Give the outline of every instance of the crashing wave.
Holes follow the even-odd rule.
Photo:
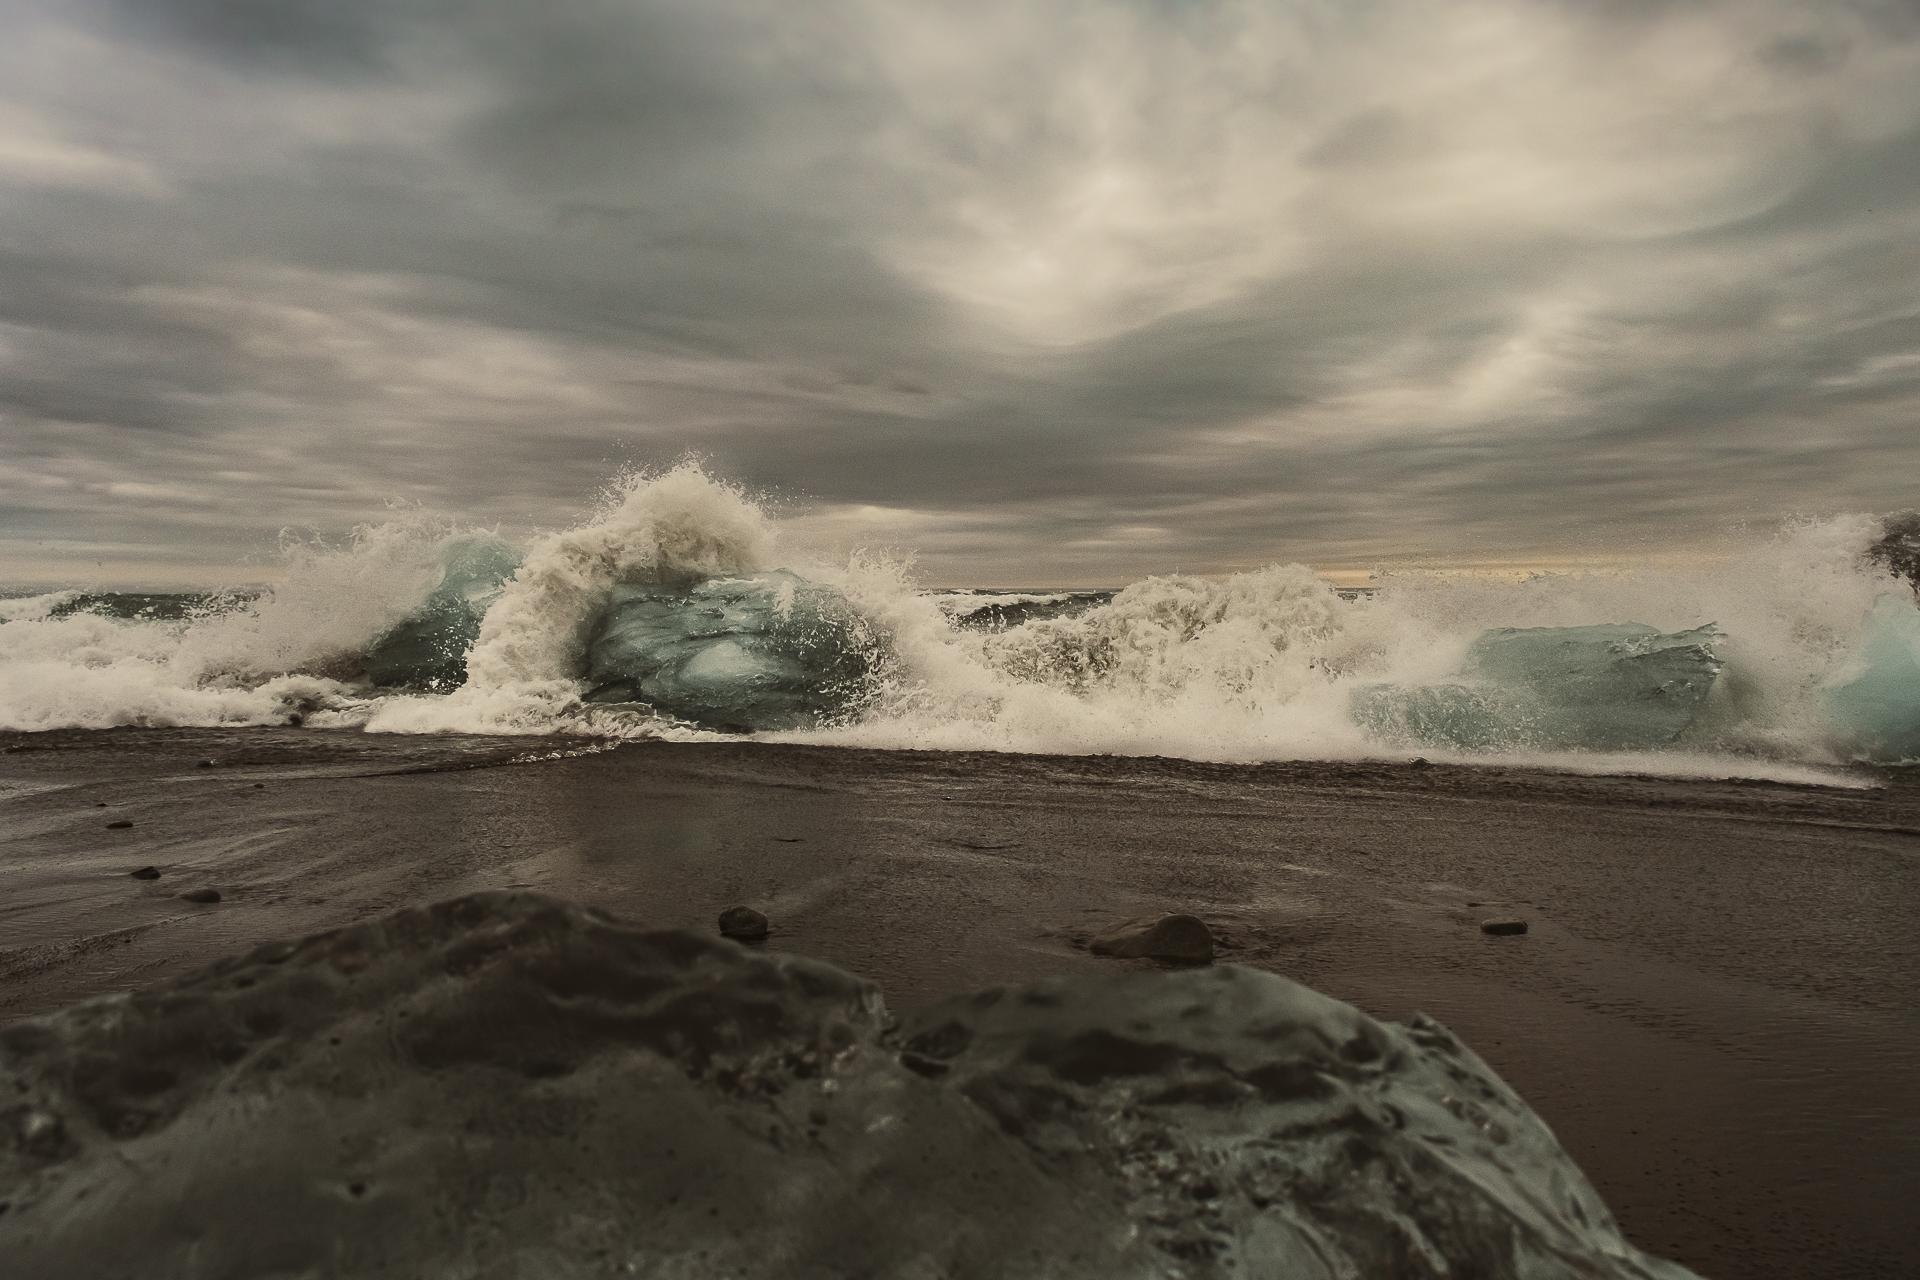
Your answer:
[[[444,569],[438,585],[403,620],[373,641],[365,657],[362,675],[376,687],[445,691],[460,687],[467,678],[467,655],[477,641],[484,616],[522,562],[518,550],[499,538],[454,539],[442,551]]]
[[[780,527],[742,490],[686,465],[622,481],[587,522],[518,547],[497,538],[411,521],[360,530],[346,547],[294,546],[278,585],[161,614],[143,604],[46,596],[5,603],[13,619],[0,626],[0,728],[304,723],[397,732],[652,734],[741,729],[865,746],[1170,755],[1224,761],[1355,757],[1421,750],[1553,760],[1582,767],[1683,767],[1749,772],[1783,761],[1815,766],[1912,756],[1915,681],[1897,646],[1920,603],[1899,581],[1907,525],[1853,517],[1799,524],[1714,562],[1509,580],[1467,575],[1392,575],[1371,595],[1336,591],[1303,566],[1276,566],[1220,577],[1152,577],[1115,592],[920,592],[895,560],[867,554],[824,564],[783,543]],[[1529,648],[1528,635],[1608,645],[1650,645],[1659,653],[1562,663]],[[779,600],[788,590],[803,607],[786,617]]]
[[[1884,567],[1920,591],[1920,511],[1910,511],[1887,517],[1882,525],[1878,536],[1867,550],[1867,559]]]
[[[1072,616],[1110,601],[1115,593],[1111,591],[1072,591],[1036,593],[1005,591],[940,592],[932,597],[935,604],[956,626],[972,630],[1003,631],[1037,621]]]
[[[58,611],[81,599],[84,593],[77,590],[64,589],[30,596],[0,598],[0,623],[43,619],[52,616]]]

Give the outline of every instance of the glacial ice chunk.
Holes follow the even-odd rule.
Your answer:
[[[376,687],[405,687],[444,691],[459,687],[466,679],[466,657],[476,640],[486,609],[522,563],[520,553],[506,541],[490,538],[472,538],[450,543],[443,556],[445,567],[441,581],[413,614],[374,641],[365,656],[364,675]]]
[[[1856,675],[1828,691],[1827,707],[1841,733],[1853,750],[1868,758],[1886,762],[1920,760],[1920,607],[1911,599],[1889,594],[1880,597],[1863,628]]]
[[[1090,975],[968,994],[893,1022],[874,987],[825,963],[683,932],[645,930],[595,911],[532,895],[491,892],[256,950],[150,992],[105,998],[0,1029],[0,1076],[10,1083],[0,1126],[0,1253],[10,1274],[61,1280],[132,1274],[159,1280],[272,1275],[437,1276],[965,1276],[1191,1280],[1240,1276],[1684,1280],[1690,1272],[1636,1250],[1544,1123],[1466,1045],[1430,1019],[1390,1024],[1276,975],[1235,967]]]
[[[753,731],[807,727],[849,713],[866,693],[878,650],[860,616],[841,593],[783,570],[741,577],[712,578],[688,587],[631,584],[616,587],[588,644],[585,676],[591,702],[636,702],[709,728]]]
[[[1355,721],[1382,738],[1477,750],[1512,748],[1619,750],[1656,748],[1674,742],[1695,722],[1721,671],[1715,648],[1721,634],[1712,626],[1665,634],[1650,626],[1630,623],[1558,628],[1505,628],[1486,631],[1472,643],[1456,681],[1423,686],[1380,684],[1357,689],[1351,702]]]

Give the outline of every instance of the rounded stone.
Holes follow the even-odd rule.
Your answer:
[[[1131,920],[1092,939],[1088,948],[1097,955],[1125,958],[1148,958],[1182,963],[1201,964],[1210,963],[1214,956],[1214,939],[1208,926],[1196,917],[1184,914],[1171,914],[1162,917]]]
[[[1527,921],[1520,919],[1490,919],[1482,922],[1480,926],[1483,933],[1494,936],[1502,936],[1525,935],[1528,930]]]
[[[223,898],[218,890],[210,888],[200,888],[183,892],[179,895],[181,899],[189,902],[205,904],[219,903]]]
[[[139,880],[148,881],[160,878],[161,872],[155,867],[150,864],[130,872],[131,877]]]
[[[769,932],[769,922],[766,916],[758,911],[746,906],[733,906],[720,913],[718,924],[722,936],[738,940],[758,940],[766,938]]]

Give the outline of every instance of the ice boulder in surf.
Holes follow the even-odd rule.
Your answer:
[[[1370,685],[1354,692],[1353,717],[1366,730],[1386,739],[1477,750],[1526,748],[1608,750],[1650,749],[1672,744],[1696,721],[1722,669],[1714,649],[1721,635],[1712,625],[1670,634],[1639,623],[1558,628],[1494,629],[1481,634],[1470,647],[1455,681],[1423,686]]]
[[[1544,1123],[1461,1041],[1429,1019],[1389,1024],[1278,976],[1243,968],[1110,974],[981,991],[892,1022],[874,987],[827,964],[683,932],[647,930],[548,898],[494,892],[255,950],[154,991],[93,1001],[0,1030],[0,1252],[7,1274],[54,1280],[322,1275],[434,1277],[737,1276],[1223,1277],[1682,1280],[1689,1272],[1635,1250]]]
[[[711,578],[686,586],[628,584],[615,587],[587,645],[585,678],[588,702],[644,703],[657,711],[710,728],[746,731],[804,728],[848,714],[868,691],[878,649],[863,619],[840,592],[782,570],[744,576]]]
[[[1920,609],[1913,601],[1889,594],[1878,599],[1863,629],[1857,663],[1849,677],[1828,691],[1827,706],[1846,747],[1868,758],[1887,762],[1920,760]]]
[[[466,657],[477,638],[486,609],[522,563],[520,553],[508,543],[494,538],[471,538],[449,544],[444,554],[442,580],[410,616],[378,638],[366,653],[364,673],[368,681],[378,687],[403,687],[442,691],[458,687],[466,678]]]

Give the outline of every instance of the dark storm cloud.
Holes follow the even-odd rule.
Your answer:
[[[510,527],[567,521],[615,469],[696,451],[779,502],[808,539],[916,545],[933,580],[1100,580],[1300,558],[1326,565],[1537,560],[1694,547],[1734,526],[1795,512],[1912,506],[1920,403],[1920,32],[1903,4],[1469,4],[1088,0],[1046,6],[564,0],[544,5],[376,0],[15,0],[0,94],[0,578],[253,576],[281,525],[339,530],[399,500]]]

